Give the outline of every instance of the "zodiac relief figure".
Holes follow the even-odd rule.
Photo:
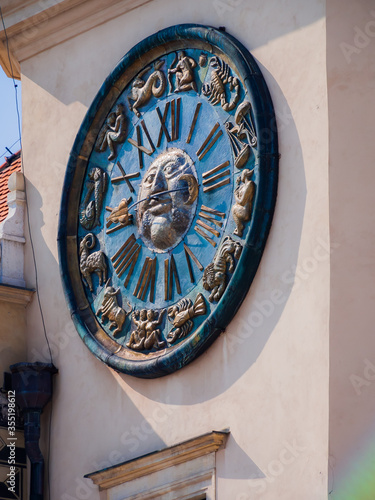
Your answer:
[[[238,107],[235,114],[235,121],[238,127],[238,136],[241,138],[246,137],[249,144],[254,148],[257,144],[257,138],[253,121],[251,115],[251,109],[252,107],[250,101],[243,101]]]
[[[251,115],[251,102],[245,101],[238,106],[235,115],[235,119],[236,125],[228,121],[225,125],[231,144],[235,158],[235,166],[240,169],[244,167],[250,156],[251,152],[251,147],[256,147],[257,143],[257,137],[255,131],[255,129]]]
[[[255,183],[251,180],[254,170],[244,169],[241,174],[237,178],[237,186],[234,192],[234,196],[236,201],[232,208],[232,212],[233,218],[236,224],[236,228],[233,233],[241,237],[242,237],[244,228],[244,223],[249,221],[251,217],[253,202],[255,191]]]
[[[240,257],[242,250],[241,244],[232,240],[230,236],[226,236],[219,248],[214,258],[213,262],[206,267],[203,274],[203,286],[206,290],[211,291],[209,298],[209,302],[219,301],[225,291],[227,284],[226,272],[228,263],[228,272],[233,274],[235,265],[233,256],[238,260]]]
[[[91,274],[96,273],[99,278],[99,285],[106,281],[107,271],[107,266],[104,252],[99,250],[90,254],[89,252],[95,245],[96,239],[93,233],[88,233],[82,240],[79,247],[80,265],[80,270],[84,284],[89,287],[90,291],[93,292],[93,287]]]
[[[165,312],[165,309],[162,309],[158,315],[155,310],[148,310],[147,313],[146,334],[146,337],[144,345],[145,349],[151,349],[154,347],[158,349],[165,347],[165,342],[160,340],[161,330],[156,328],[161,323],[162,317]]]
[[[171,90],[173,93],[173,88],[171,75],[174,74],[176,75],[175,88],[174,92],[188,91],[191,90],[197,91],[197,86],[195,81],[194,68],[198,65],[193,58],[186,56],[185,51],[178,51],[178,61],[176,65],[176,58],[169,70],[168,68],[168,78]]]
[[[102,322],[107,318],[110,322],[109,328],[111,331],[114,327],[113,335],[120,333],[127,315],[131,312],[132,308],[128,301],[128,306],[129,310],[125,310],[118,305],[117,298],[116,296],[120,290],[119,288],[115,289],[115,288],[109,285],[110,280],[108,280],[105,288],[104,295],[102,303],[97,312],[97,315],[102,314],[102,319],[101,317]]]
[[[199,66],[203,68],[204,67],[207,65],[208,57],[207,59],[207,54],[203,52],[201,52],[198,62]]]
[[[196,316],[206,314],[206,306],[204,298],[202,294],[198,293],[193,306],[191,299],[182,298],[179,302],[168,309],[168,320],[174,325],[167,337],[168,342],[172,344],[178,339],[185,337],[190,333],[193,327],[193,323],[192,319]]]
[[[127,98],[128,100],[130,110],[134,112],[138,118],[140,117],[140,113],[138,109],[148,103],[152,96],[158,98],[162,96],[166,87],[166,79],[164,73],[160,69],[164,63],[164,59],[154,63],[154,67],[155,71],[148,77],[147,81],[142,80],[142,76],[151,69],[150,65],[140,72],[134,80],[129,94]]]
[[[165,341],[160,341],[161,331],[157,327],[160,325],[165,309],[162,309],[158,315],[156,311],[144,309],[140,311],[134,311],[132,314],[132,319],[136,326],[136,330],[132,332],[128,343],[126,344],[128,348],[139,351],[144,350],[150,350],[153,348],[159,349],[165,347]]]
[[[202,93],[207,96],[209,101],[212,105],[221,104],[222,108],[227,112],[233,110],[237,105],[240,95],[240,86],[238,78],[231,76],[229,66],[218,57],[215,56],[210,59],[210,65],[213,69],[211,73],[210,83],[204,84],[202,88]],[[227,101],[226,92],[226,85],[229,84],[229,90],[235,92],[233,99],[229,102]]]
[[[107,218],[107,227],[110,227],[113,223],[117,223],[124,227],[133,223],[133,215],[129,214],[128,208],[130,201],[131,203],[131,198],[127,199],[122,199],[118,206],[112,209],[110,214]],[[109,208],[106,209],[109,210]]]
[[[101,213],[104,196],[107,188],[107,175],[102,169],[95,167],[91,169],[88,175],[87,188],[87,192],[81,208],[80,220],[81,224],[85,229],[90,230],[99,225],[100,225],[100,213]],[[89,201],[93,193],[94,195],[94,200]]]
[[[104,152],[108,147],[110,150],[110,154],[108,157],[109,162],[110,161],[116,158],[116,152],[115,143],[124,143],[126,136],[126,123],[124,111],[124,105],[120,103],[121,104],[117,104],[115,112],[110,113],[107,120],[99,134],[97,144],[95,149],[100,152]]]
[[[147,321],[147,309],[143,309],[140,311],[134,311],[132,314],[132,319],[136,326],[136,329],[132,332],[128,343],[126,344],[128,348],[135,350],[144,350],[144,343],[146,335],[145,329]]]

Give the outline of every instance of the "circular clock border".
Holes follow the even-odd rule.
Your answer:
[[[266,83],[255,60],[246,48],[232,36],[221,30],[194,24],[183,24],[164,29],[146,38],[130,50],[122,59],[104,82],[88,110],[75,140],[69,159],[64,181],[58,232],[58,246],[61,275],[67,302],[76,328],[82,340],[94,355],[116,371],[143,378],[156,378],[180,369],[202,353],[225,329],[236,313],[251,285],[262,255],[270,228],[276,200],[278,176],[278,142],[274,109]],[[77,237],[80,196],[90,156],[100,130],[110,110],[123,91],[141,69],[162,55],[186,48],[197,48],[219,56],[235,70],[251,100],[258,139],[257,165],[259,172],[255,205],[253,211],[251,227],[235,270],[229,283],[215,310],[187,339],[159,356],[148,360],[130,360],[117,355],[120,346],[100,328],[87,300],[80,275]]]

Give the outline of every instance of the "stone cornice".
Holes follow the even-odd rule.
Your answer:
[[[19,63],[69,39],[147,3],[153,0],[98,0],[97,0],[6,0],[1,3],[8,37],[14,76],[20,79],[20,67]],[[10,66],[6,47],[4,31],[0,31],[0,63],[7,75],[10,76]]]
[[[98,486],[100,490],[105,490],[124,483],[162,470],[170,467],[178,465],[215,452],[225,446],[230,431],[214,431],[212,432],[159,451],[154,452],[124,463],[103,470],[88,474],[84,477],[90,478]]]
[[[6,74],[10,79],[12,76],[16,79],[20,80],[21,75],[20,64],[11,51],[7,52],[6,44],[0,40],[0,64]]]
[[[0,302],[8,302],[26,307],[30,302],[34,293],[34,290],[32,290],[10,286],[11,285],[0,284]]]

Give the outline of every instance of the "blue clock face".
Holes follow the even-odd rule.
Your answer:
[[[142,42],[127,55],[106,81],[90,109],[76,140],[66,178],[61,212],[59,245],[63,279],[78,332],[95,355],[119,371],[142,377],[156,377],[174,371],[193,359],[224,329],[243,299],[256,270],[269,228],[276,193],[277,151],[276,131],[271,129],[273,110],[265,85],[250,55],[245,59],[230,37],[221,33],[219,42],[216,30],[199,27],[205,34],[215,35],[216,49],[196,37],[198,28],[184,25],[166,30]],[[76,251],[68,239],[74,235]],[[254,85],[249,85],[247,81],[252,75]]]

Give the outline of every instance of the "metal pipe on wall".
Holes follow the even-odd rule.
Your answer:
[[[24,416],[24,425],[25,449],[31,465],[30,484],[30,500],[44,500],[44,458],[39,446],[40,432],[40,416],[44,408],[50,400],[52,396],[52,376],[58,371],[53,364],[38,363],[20,363],[10,366],[12,374],[12,387],[15,392],[17,404],[20,406]]]

